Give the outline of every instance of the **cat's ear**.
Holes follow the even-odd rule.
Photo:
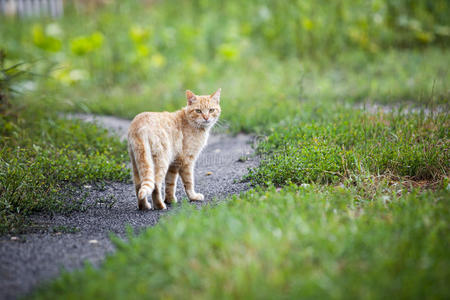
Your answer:
[[[220,101],[220,97],[221,89],[220,87],[217,91],[210,95],[210,99],[216,101],[218,104]]]
[[[197,97],[196,96],[192,91],[188,90],[186,90],[186,96],[188,103],[188,105],[190,105],[196,102],[197,101]]]

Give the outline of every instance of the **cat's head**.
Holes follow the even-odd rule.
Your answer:
[[[209,128],[215,124],[219,117],[221,112],[220,103],[220,95],[221,91],[220,87],[217,91],[210,95],[196,95],[189,90],[186,91],[187,105],[185,109],[187,118],[189,123],[199,128]]]

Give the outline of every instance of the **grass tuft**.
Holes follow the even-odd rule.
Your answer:
[[[248,177],[254,184],[269,184],[283,185],[289,183],[333,183],[367,174],[406,177],[412,180],[421,180],[438,181],[447,176],[450,169],[450,155],[448,150],[449,132],[449,120],[447,114],[430,115],[411,113],[405,115],[400,111],[396,113],[383,113],[369,114],[352,109],[341,108],[324,110],[320,107],[321,119],[316,119],[314,115],[304,113],[304,117],[284,122],[274,128],[267,138],[258,145],[258,151],[262,158],[260,167],[250,170]]]
[[[17,123],[10,123],[11,127],[3,130],[3,135],[0,141],[1,148],[0,153],[0,233],[8,231],[21,231],[25,222],[24,218],[32,212],[43,211],[68,211],[80,207],[80,203],[73,204],[71,193],[75,187],[85,183],[106,180],[117,180],[122,181],[129,180],[129,171],[125,164],[128,159],[126,145],[115,137],[110,137],[106,130],[78,121],[60,119],[49,116],[40,116],[35,119],[30,115],[26,116],[22,114]]]

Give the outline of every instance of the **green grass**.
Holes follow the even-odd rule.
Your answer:
[[[305,109],[296,119],[283,122],[274,128],[267,138],[259,143],[258,151],[262,158],[260,166],[250,171],[248,177],[255,184],[272,184],[281,185],[291,182],[300,184],[313,182],[332,183],[371,174],[376,176],[383,175],[397,179],[403,177],[415,180],[437,181],[448,175],[450,168],[450,154],[448,150],[448,143],[450,136],[448,115],[444,113],[432,115],[399,112],[370,114],[353,109],[331,108],[324,104],[309,110]]]
[[[0,144],[0,233],[26,230],[28,214],[39,211],[69,211],[82,208],[82,199],[74,199],[72,194],[76,187],[88,182],[96,182],[106,180],[115,180],[122,181],[129,180],[129,171],[125,164],[128,159],[126,145],[114,137],[109,137],[106,131],[95,126],[78,121],[60,119],[54,116],[42,115],[34,110],[34,115],[21,113],[16,122],[0,117],[0,123],[2,124]]]
[[[446,283],[450,276],[450,261],[447,250],[449,241],[448,232],[449,192],[418,194],[414,193],[399,197],[389,193],[378,196],[372,200],[358,198],[358,194],[350,189],[314,186],[302,188],[293,185],[277,191],[273,187],[266,191],[253,191],[229,201],[199,210],[186,204],[176,215],[163,218],[158,225],[137,236],[130,234],[128,243],[116,239],[117,253],[107,258],[100,269],[88,266],[83,270],[67,274],[39,290],[32,298],[41,299],[64,297],[68,299],[91,298],[120,299],[124,297],[133,299],[184,298],[209,299],[213,298],[306,299],[317,298],[348,299],[361,298],[448,299],[449,293]]]

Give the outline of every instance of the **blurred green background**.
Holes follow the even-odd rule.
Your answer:
[[[18,89],[34,91],[32,101],[62,109],[117,115],[129,118],[144,110],[175,110],[184,105],[184,89],[191,89],[200,94],[210,93],[219,87],[223,89],[224,119],[232,131],[259,131],[284,118],[295,114],[301,100],[364,101],[390,102],[443,103],[448,99],[450,55],[447,48],[450,37],[450,4],[447,0],[389,1],[382,0],[362,1],[339,0],[331,1],[270,1],[266,0],[244,1],[112,1],[66,1],[64,16],[56,19],[3,17],[0,22],[0,46],[7,51],[6,66],[21,62],[32,63],[32,71],[42,76],[21,85]]]

